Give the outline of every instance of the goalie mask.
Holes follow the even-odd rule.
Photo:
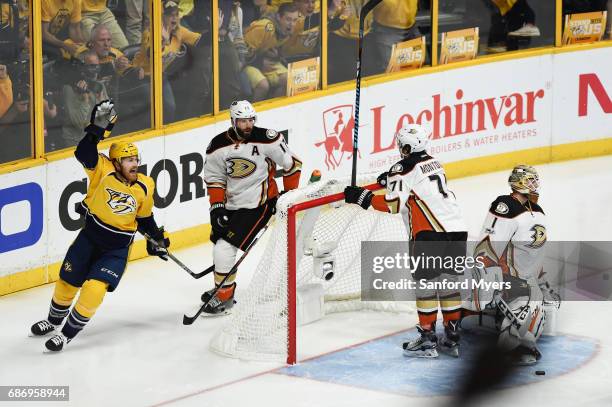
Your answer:
[[[526,195],[533,196],[539,196],[539,177],[537,172],[534,167],[526,165],[517,165],[512,171],[507,182],[513,191]]]
[[[413,153],[423,152],[427,147],[429,143],[429,133],[423,126],[416,124],[406,124],[395,135],[397,147],[402,156],[407,156]]]
[[[240,101],[234,101],[230,106],[230,115],[232,127],[238,136],[245,138],[251,134],[244,134],[244,132],[237,127],[236,123],[237,119],[253,119],[253,124],[256,122],[257,118],[256,112],[254,108],[251,103],[245,100]]]

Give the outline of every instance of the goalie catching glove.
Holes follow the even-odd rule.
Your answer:
[[[168,259],[168,251],[167,249],[170,245],[170,240],[166,235],[163,227],[160,227],[155,234],[150,236],[150,239],[147,239],[146,245],[147,253],[152,256],[157,256],[166,262]]]
[[[112,130],[117,119],[117,114],[114,108],[114,103],[110,100],[104,100],[94,106],[91,113],[90,124],[85,128],[85,132],[96,137],[98,141],[108,137]]]
[[[373,197],[373,193],[361,187],[353,186],[347,186],[344,191],[346,203],[351,203],[360,205],[364,209],[368,209],[371,203]]]

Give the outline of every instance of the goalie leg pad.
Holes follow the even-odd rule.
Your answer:
[[[525,347],[529,349],[537,350],[536,341],[542,333],[545,323],[546,315],[543,308],[543,299],[542,292],[536,284],[529,284],[530,296],[517,298],[513,300],[508,304],[502,299],[500,295],[496,295],[495,301],[499,309],[504,316],[500,329],[501,331],[498,341],[499,346],[504,350],[509,351],[521,346]]]

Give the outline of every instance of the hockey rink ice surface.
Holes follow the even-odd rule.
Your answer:
[[[298,328],[298,365],[289,367],[283,364],[248,362],[221,357],[208,351],[209,340],[222,323],[224,318],[200,318],[191,326],[182,326],[182,315],[197,310],[201,293],[212,285],[210,277],[195,280],[173,263],[147,258],[129,264],[127,273],[117,291],[107,295],[102,306],[87,327],[60,354],[42,354],[44,339],[27,337],[29,326],[47,315],[53,284],[0,297],[0,385],[61,385],[70,387],[70,402],[46,403],[54,406],[335,406],[401,406],[444,405],[464,374],[464,363],[443,355],[438,360],[408,359],[402,356],[401,343],[415,333],[416,317],[371,311],[333,314],[318,322]],[[544,356],[537,366],[518,368],[482,405],[491,406],[612,406],[612,308],[609,302],[567,302],[562,305],[557,316],[557,336],[543,337],[540,344]],[[542,183],[540,203],[547,215],[549,241],[612,241],[612,156],[537,166]],[[457,195],[472,237],[478,234],[490,202],[499,195],[508,193],[507,179],[509,170],[479,176],[449,181],[449,187]],[[212,245],[204,244],[173,253],[197,272],[212,264]],[[248,285],[251,273],[266,242],[264,237],[241,267],[238,276],[237,301]],[[462,345],[463,360],[474,356],[469,335]],[[40,406],[44,403],[17,402],[18,406]],[[545,376],[534,375],[536,370],[546,370]],[[0,407],[12,404],[0,401]]]

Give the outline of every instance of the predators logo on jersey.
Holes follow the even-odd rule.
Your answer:
[[[226,160],[227,170],[227,175],[232,178],[245,178],[255,172],[257,166],[254,162],[249,160],[245,158],[229,158]]]
[[[532,242],[527,246],[534,248],[539,248],[543,246],[546,242],[547,238],[546,234],[546,230],[545,226],[537,224],[535,224],[530,230],[534,232],[532,238]]]
[[[109,198],[107,202],[108,205],[111,209],[114,214],[122,215],[129,214],[136,212],[136,201],[134,197],[128,194],[117,191],[110,188],[105,188],[109,195]]]

